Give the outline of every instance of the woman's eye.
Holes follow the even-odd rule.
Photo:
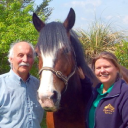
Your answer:
[[[105,66],[105,68],[109,68],[111,66]]]
[[[95,69],[100,69],[100,67],[96,67]]]

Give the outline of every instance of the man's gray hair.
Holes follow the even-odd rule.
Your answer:
[[[13,53],[14,51],[13,50],[15,45],[21,42],[25,42],[29,44],[32,49],[33,53],[33,57],[35,60],[35,53],[33,45],[29,42],[27,41],[19,41],[12,43],[10,46],[10,48],[8,54],[8,60],[10,64],[11,69],[12,67],[12,63],[11,65],[10,57],[13,57]]]

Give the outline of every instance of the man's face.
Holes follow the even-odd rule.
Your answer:
[[[12,64],[12,69],[17,75],[22,76],[24,75],[27,76],[32,66],[34,61],[32,48],[31,47],[28,43],[24,42],[19,42],[21,43],[16,44],[13,49],[13,55],[14,56],[10,57],[10,60]]]

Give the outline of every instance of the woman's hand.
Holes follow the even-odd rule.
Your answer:
[[[82,67],[78,67],[78,72],[81,79],[85,79],[85,76],[82,69],[80,68]]]

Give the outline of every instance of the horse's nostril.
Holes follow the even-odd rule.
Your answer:
[[[53,91],[53,96],[52,94],[51,99],[54,101],[52,102],[56,102],[57,98],[57,92],[55,91]]]

